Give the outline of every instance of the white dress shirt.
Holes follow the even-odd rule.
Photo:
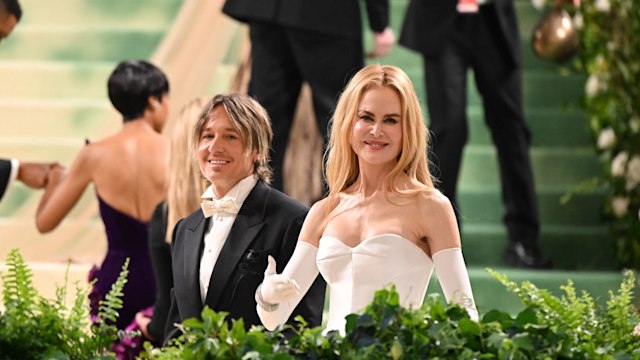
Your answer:
[[[199,280],[201,299],[204,305],[211,277],[214,268],[223,246],[235,221],[237,214],[221,212],[213,215],[209,222],[209,229],[205,232],[204,239],[204,248],[200,262],[199,273]],[[229,198],[235,201],[239,210],[243,203],[258,182],[258,177],[253,174],[238,182],[223,198]],[[212,185],[202,194],[201,198],[206,199],[219,199],[213,190]]]
[[[5,188],[5,194],[10,187],[11,187],[13,182],[17,179],[19,171],[20,163],[18,159],[10,159],[11,165],[11,169],[9,178],[7,184]]]

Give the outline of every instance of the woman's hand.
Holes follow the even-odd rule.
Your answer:
[[[293,280],[281,274],[276,274],[276,261],[270,254],[268,257],[268,265],[264,274],[264,279],[259,291],[263,300],[267,303],[272,304],[280,304],[298,295],[300,290],[298,284]]]

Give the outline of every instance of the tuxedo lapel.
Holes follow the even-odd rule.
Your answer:
[[[198,296],[193,299],[198,299],[197,303],[201,305],[197,312],[199,314],[202,308],[200,295],[199,277],[200,259],[204,241],[205,230],[208,228],[209,220],[204,218],[204,217],[200,212],[199,217],[200,221],[196,222],[195,227],[189,227],[186,233],[184,257],[183,262],[185,278],[189,288],[190,293],[198,294]]]
[[[270,189],[263,182],[259,181],[247,198],[241,208],[232,227],[219,256],[213,271],[210,281],[205,304],[211,308],[215,308],[236,266],[247,249],[257,235],[264,224],[264,204],[268,196]]]

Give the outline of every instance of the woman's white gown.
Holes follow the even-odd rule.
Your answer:
[[[340,240],[334,237],[325,235],[320,239],[317,256],[317,265],[320,272],[330,287],[329,317],[325,331],[337,330],[344,334],[345,318],[348,314],[361,312],[372,300],[376,291],[394,284],[399,295],[400,306],[416,308],[422,305],[434,267],[433,261],[416,244],[401,236],[393,234],[380,234],[363,241],[353,248],[346,245]]]

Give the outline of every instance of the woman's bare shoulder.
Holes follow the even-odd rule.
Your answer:
[[[326,197],[319,200],[314,203],[311,207],[308,217],[313,216],[311,217],[318,218],[324,218],[336,207],[340,200],[335,197]]]
[[[451,202],[444,194],[437,189],[433,188],[427,188],[419,192],[418,199],[419,205],[422,210],[428,212],[432,214],[441,212],[448,213],[453,210]]]
[[[324,232],[327,222],[332,210],[336,207],[340,200],[334,196],[330,196],[317,201],[313,204],[305,220],[300,236],[300,240],[305,241],[317,247],[319,244],[319,240]]]

